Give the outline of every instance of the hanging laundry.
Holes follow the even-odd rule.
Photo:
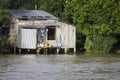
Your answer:
[[[45,35],[45,29],[40,29],[40,35],[43,36]]]

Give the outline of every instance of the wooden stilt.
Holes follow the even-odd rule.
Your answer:
[[[45,49],[44,47],[43,52],[45,55]]]
[[[14,54],[16,54],[16,47],[14,47]]]
[[[74,48],[74,55],[76,55],[76,48]]]
[[[59,48],[57,48],[57,56],[59,53]]]
[[[27,49],[27,53],[31,52],[30,51],[30,49]]]
[[[38,48],[36,51],[38,56],[40,53],[41,48]]]
[[[65,54],[67,54],[67,48],[65,48]]]
[[[19,47],[19,54],[21,54],[21,49]]]
[[[46,47],[45,52],[45,54],[46,56],[48,51]]]
[[[47,48],[44,48],[44,55],[47,55]]]
[[[51,49],[50,47],[48,52],[51,53]]]

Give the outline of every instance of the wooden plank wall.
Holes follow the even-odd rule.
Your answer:
[[[76,44],[76,27],[72,25],[66,23],[58,22],[59,26],[60,24],[60,29],[58,26],[57,35],[57,37],[60,33],[62,37],[62,48],[75,48]]]
[[[24,21],[14,20],[14,22],[13,20],[14,24],[12,24],[10,29],[10,33],[9,36],[10,34],[9,40],[11,45],[19,47],[18,46],[19,41],[18,43],[19,39],[18,41],[19,37],[18,38],[19,33],[19,25],[29,25],[27,24],[31,25],[35,24],[33,25],[38,25],[46,23],[53,23],[57,25],[59,25],[59,27],[56,27],[56,40],[54,40],[54,43],[56,43],[55,45],[57,46],[57,39],[60,34],[62,38],[62,48],[75,48],[76,44],[76,27],[72,25],[66,23],[60,22],[54,20],[50,20],[44,21],[46,20],[40,21],[31,21],[33,20],[29,21]]]

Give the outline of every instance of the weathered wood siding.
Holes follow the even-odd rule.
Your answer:
[[[18,28],[17,24],[16,24],[18,20],[14,18],[10,19],[12,20],[12,22],[10,26],[9,37],[9,39],[8,39],[11,47],[17,47],[17,43],[18,33]]]
[[[56,27],[56,40],[47,40],[46,41],[56,47],[57,47],[58,36],[62,35],[61,36],[62,41],[61,39],[62,46],[60,47],[65,48],[75,48],[76,44],[76,27],[72,25],[65,23],[59,22],[55,20],[25,20],[27,21],[23,20],[19,20],[14,18],[13,19],[12,18],[13,22],[10,27],[10,31],[9,38],[10,44],[14,47],[18,47],[19,39],[19,35],[20,35],[19,31],[20,25],[34,25],[32,26],[36,25],[51,24],[55,24],[60,26],[58,27]],[[47,35],[46,38],[47,39]]]
[[[54,20],[19,20],[15,18],[12,18],[12,22],[13,22],[10,27],[9,40],[11,47],[18,47],[19,41],[19,34],[20,36],[19,30],[21,25],[34,25],[32,26],[36,25],[40,25],[50,23],[56,23],[56,21]]]
[[[59,22],[55,23],[60,26],[58,27],[56,27],[56,40],[47,40],[47,42],[51,45],[55,47],[59,47],[57,46],[58,42],[58,39],[61,34],[61,40],[62,38],[61,43],[62,44],[61,48],[75,48],[76,46],[76,27],[72,25],[65,23]]]
[[[57,36],[61,35],[62,39],[62,48],[75,48],[76,44],[76,27],[72,25],[60,22],[57,23],[61,26],[59,27],[57,27]]]

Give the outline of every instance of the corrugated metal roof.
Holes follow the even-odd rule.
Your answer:
[[[47,19],[52,20],[59,19],[54,16],[44,11],[40,10],[26,10],[12,9],[8,9],[8,12],[13,16],[19,19],[46,19],[49,20]]]

